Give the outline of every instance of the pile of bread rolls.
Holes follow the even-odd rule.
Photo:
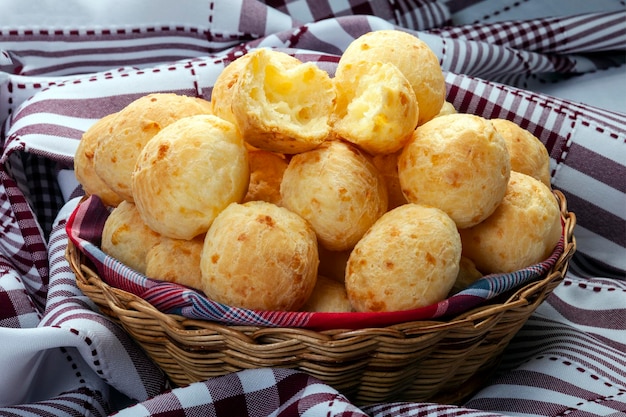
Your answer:
[[[414,309],[440,301],[485,274],[515,271],[547,258],[561,237],[560,210],[549,184],[549,155],[539,139],[512,122],[459,113],[445,99],[446,87],[438,59],[423,41],[403,31],[385,30],[367,33],[357,39],[344,51],[332,76],[314,64],[272,49],[256,49],[227,65],[215,83],[210,101],[168,93],[158,93],[142,96],[118,112],[99,120],[84,134],[76,152],[74,172],[88,194],[98,195],[111,210],[102,234],[102,250],[145,275],[197,288],[216,301],[248,309],[293,311],[374,312]]]

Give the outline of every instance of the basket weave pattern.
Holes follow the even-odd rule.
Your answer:
[[[481,386],[512,338],[535,310],[562,280],[576,247],[573,231],[576,222],[574,213],[568,212],[565,197],[558,191],[554,192],[561,205],[561,213],[564,223],[564,251],[550,272],[540,279],[485,305],[445,321],[413,321],[385,327],[350,330],[342,329],[320,331],[298,328],[269,328],[250,326],[230,326],[207,321],[194,320],[161,312],[139,297],[108,285],[84,263],[84,256],[69,242],[67,258],[76,275],[77,285],[103,312],[119,323],[166,373],[173,383],[180,386],[244,369],[264,367],[279,367],[296,369],[307,373],[334,387],[357,405],[389,401],[435,401],[451,403],[460,401]]]

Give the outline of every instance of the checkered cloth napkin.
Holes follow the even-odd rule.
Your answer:
[[[566,416],[617,415],[626,412],[626,281],[626,197],[626,119],[624,103],[615,99],[620,83],[585,96],[608,105],[600,107],[545,94],[541,91],[574,91],[585,82],[612,78],[624,63],[626,40],[624,3],[610,0],[553,2],[443,1],[415,0],[322,2],[312,1],[186,1],[182,8],[163,0],[112,3],[106,8],[89,1],[61,2],[42,0],[34,12],[17,0],[5,0],[0,18],[0,112],[3,122],[0,167],[0,415],[34,416],[175,415],[313,416],[534,415]],[[533,133],[549,148],[553,187],[566,193],[569,209],[576,213],[578,250],[565,279],[508,346],[497,373],[486,386],[462,405],[389,403],[357,408],[337,391],[301,372],[277,369],[250,370],[174,389],[128,335],[102,315],[78,289],[64,255],[68,237],[66,225],[82,194],[71,171],[73,155],[82,133],[97,120],[149,92],[170,91],[209,99],[213,82],[226,64],[254,47],[280,48],[332,72],[342,50],[355,38],[366,31],[402,27],[424,40],[437,54],[446,73],[449,100],[460,111],[513,120]]]

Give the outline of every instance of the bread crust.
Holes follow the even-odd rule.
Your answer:
[[[241,204],[233,203],[218,215],[205,237],[201,261],[204,293],[210,298],[229,305],[258,310],[281,310],[286,311],[299,310],[309,298],[316,283],[319,260],[315,233],[307,222],[299,216],[286,209],[264,201],[254,201]]]
[[[151,141],[146,144],[139,156],[132,177],[132,185],[138,210],[145,223],[154,230],[165,236],[176,239],[191,239],[206,232],[216,216],[231,202],[239,202],[245,195],[249,179],[249,169],[246,149],[240,134],[233,124],[212,115],[197,115],[183,118],[162,129]]]
[[[543,182],[546,186],[551,187],[550,178],[550,158],[547,149],[543,143],[535,136],[515,123],[505,119],[491,119],[491,122],[504,139],[508,149],[511,162],[511,170],[529,175]]]
[[[284,174],[280,189],[283,205],[304,218],[311,224],[316,233],[321,245],[330,250],[340,251],[352,248],[363,235],[380,216],[387,211],[388,201],[386,186],[382,177],[367,155],[351,144],[338,140],[325,142],[316,149],[293,156]]]
[[[443,300],[452,288],[458,274],[461,254],[461,240],[455,224],[445,213],[437,208],[408,203],[390,211],[380,218],[357,244],[351,254],[347,264],[345,283],[349,299],[355,310],[374,312],[406,310],[422,307]]]
[[[484,274],[513,272],[544,260],[549,257],[562,235],[562,227],[558,202],[549,188],[540,181],[530,176],[512,171],[506,194],[502,202],[491,216],[476,226],[460,230],[463,246],[463,254],[474,262],[477,268]]]
[[[94,165],[95,152],[100,138],[108,134],[112,128],[110,125],[111,120],[115,118],[116,113],[112,113],[99,119],[84,132],[76,150],[74,158],[74,170],[77,181],[81,184],[86,194],[91,195],[97,195],[105,205],[112,207],[116,206],[124,199],[110,188],[107,184],[96,172]]]
[[[199,114],[210,114],[210,102],[204,99],[169,93],[153,93],[141,97],[132,102],[118,112],[111,122],[108,134],[101,137],[96,148],[94,159],[94,168],[99,177],[114,191],[124,199],[133,202],[132,182],[131,178],[137,158],[145,145],[149,141],[162,129],[175,121],[187,116]]]
[[[458,113],[437,117],[416,129],[412,139],[404,148],[398,160],[399,178],[403,193],[409,202],[434,206],[440,208],[452,218],[459,228],[467,228],[479,223],[488,217],[500,203],[505,194],[510,173],[510,160],[505,142],[489,121],[479,116],[468,114]]]

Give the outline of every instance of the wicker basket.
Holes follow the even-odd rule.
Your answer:
[[[84,256],[70,242],[66,256],[76,274],[78,287],[109,316],[119,323],[166,373],[174,384],[180,386],[248,368],[271,367],[291,368],[305,372],[331,385],[358,405],[392,401],[434,401],[444,403],[457,403],[480,388],[497,364],[502,352],[529,317],[563,279],[576,246],[573,234],[575,215],[567,211],[566,201],[562,193],[554,191],[561,205],[561,214],[564,221],[564,251],[550,272],[542,278],[488,304],[445,321],[413,321],[387,327],[352,330],[341,329],[321,331],[297,328],[270,328],[246,326],[229,326],[207,321],[193,320],[175,315],[164,314],[139,297],[108,285],[84,263]]]

